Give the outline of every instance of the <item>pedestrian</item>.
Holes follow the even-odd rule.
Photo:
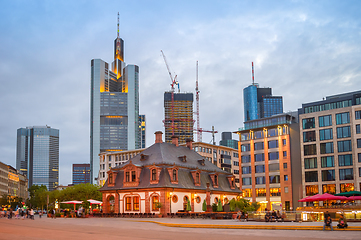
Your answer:
[[[54,208],[52,211],[52,215],[53,219],[56,219],[56,212]]]
[[[38,211],[39,213],[39,217],[41,220],[42,214],[42,210]]]
[[[32,208],[30,211],[30,219],[34,220],[34,211]]]
[[[241,211],[239,209],[236,216],[236,219],[240,221],[241,219],[240,220],[241,215]]]
[[[337,227],[340,228],[347,228],[348,224],[347,223],[346,217],[345,219],[343,214],[341,214],[339,219],[338,222],[338,223]]]
[[[265,215],[265,222],[269,222],[271,217],[271,215],[269,211],[267,211]]]
[[[21,217],[23,221],[25,218],[25,213],[23,209],[21,209]]]
[[[332,220],[330,216],[329,216],[325,219],[323,229],[324,232],[326,227],[330,227],[331,229],[331,231],[333,231]]]

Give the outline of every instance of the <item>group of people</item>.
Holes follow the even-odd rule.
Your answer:
[[[240,221],[247,221],[248,217],[248,213],[247,213],[243,211],[238,211],[237,214],[236,218]]]
[[[327,229],[326,228],[326,227],[330,227],[331,231],[333,231],[332,220],[330,215],[327,210],[324,214],[324,223],[323,230]],[[341,214],[339,219],[338,222],[337,227],[340,228],[347,228],[348,224],[347,225],[347,221],[343,214]]]
[[[283,213],[282,215],[278,209],[277,212],[274,210],[272,212],[265,210],[267,211],[265,215],[265,222],[269,222],[273,220],[277,221],[280,220],[283,222],[284,221],[284,217],[285,217]]]
[[[34,215],[35,213],[33,209],[26,209],[18,208],[14,211],[11,209],[7,210],[3,209],[1,209],[0,213],[0,217],[2,218],[7,217],[5,218],[12,219],[13,217],[16,219],[23,219],[28,218],[34,220]],[[40,211],[39,214],[40,219],[42,214]]]

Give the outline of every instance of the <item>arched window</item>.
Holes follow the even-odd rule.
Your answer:
[[[196,183],[200,183],[200,175],[197,171],[196,176]]]
[[[156,175],[156,169],[152,169],[152,180],[157,180]]]
[[[173,171],[173,181],[177,181],[177,171],[175,168]]]

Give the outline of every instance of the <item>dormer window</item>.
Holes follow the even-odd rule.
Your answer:
[[[184,155],[185,156],[180,156],[178,157],[180,161],[181,160],[182,162],[186,162],[186,156]]]
[[[135,182],[136,180],[136,171],[132,171],[131,174],[132,172],[132,182]]]
[[[127,170],[126,174],[126,178],[125,181],[128,182],[130,182],[130,174]]]
[[[199,184],[200,182],[200,175],[197,171],[196,176],[196,183]]]
[[[173,171],[173,180],[174,182],[177,181],[177,170],[175,169],[173,169],[172,173]]]
[[[109,184],[113,184],[113,174],[109,174],[109,179],[108,177]]]
[[[205,160],[203,159],[199,160],[198,159],[198,163],[203,166],[205,165]]]
[[[142,154],[141,153],[140,160],[143,161],[148,159],[148,155]]]
[[[214,185],[218,186],[218,176],[216,175],[214,175]]]
[[[153,181],[156,180],[156,171],[154,168],[152,171],[152,179]]]

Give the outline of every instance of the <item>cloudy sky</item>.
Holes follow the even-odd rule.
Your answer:
[[[199,60],[200,114],[201,128],[208,129],[214,127],[219,133],[215,136],[218,143],[221,131],[234,131],[243,126],[243,100],[242,89],[251,83],[251,61],[255,63],[255,80],[262,87],[272,87],[274,95],[283,95],[285,111],[297,110],[303,103],[321,100],[328,95],[361,90],[361,36],[360,1],[254,1],[220,1],[120,1],[27,1],[1,0],[0,5],[0,78],[1,83],[0,106],[0,161],[16,167],[16,130],[21,127],[47,125],[60,130],[60,184],[66,185],[72,181],[71,172],[72,163],[89,163],[90,75],[90,62],[94,57],[109,62],[113,61],[113,42],[116,36],[117,12],[120,11],[120,34],[125,43],[125,63],[140,66],[140,112],[147,117],[147,147],[154,142],[153,133],[158,130],[165,131],[161,121],[164,117],[163,104],[163,93],[170,89],[170,80],[160,50],[164,51],[173,74],[177,74],[182,91],[194,92],[196,73],[196,61]],[[211,142],[211,134],[203,133],[203,142]]]

